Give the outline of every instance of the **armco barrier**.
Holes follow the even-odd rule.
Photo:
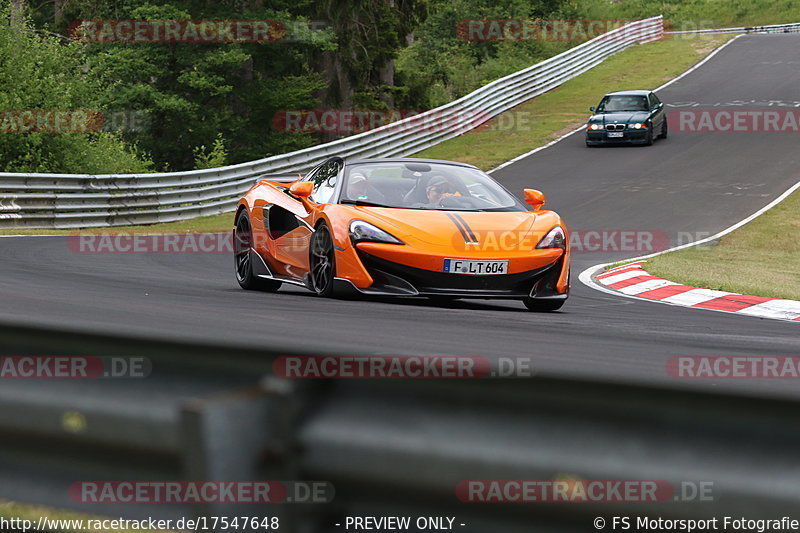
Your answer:
[[[800,440],[797,399],[691,391],[683,380],[651,386],[539,376],[518,379],[374,380],[285,380],[272,375],[272,363],[278,356],[303,355],[299,350],[272,346],[260,349],[183,344],[0,324],[1,353],[101,356],[145,356],[153,362],[153,373],[145,379],[54,380],[4,379],[0,388],[0,499],[66,508],[108,517],[280,516],[280,531],[314,533],[346,530],[334,525],[346,516],[449,516],[466,525],[453,528],[464,532],[591,531],[594,517],[637,516],[688,519],[717,517],[780,518],[800,506],[800,481],[793,467]],[[196,507],[150,503],[87,504],[69,497],[71,484],[89,480],[318,480],[332,482],[336,493],[331,503],[309,505],[203,504]],[[467,480],[548,480],[559,479],[664,480],[677,489],[685,482],[710,486],[710,498],[699,498],[696,490],[661,501],[490,504],[462,501],[455,487]]]
[[[239,197],[260,177],[266,174],[294,172],[309,169],[333,155],[352,158],[399,156],[412,154],[468,131],[495,116],[553,88],[591,68],[613,54],[631,45],[660,39],[663,34],[663,18],[658,16],[627,24],[537,64],[497,80],[459,99],[440,107],[373,130],[302,150],[241,164],[211,169],[169,173],[106,175],[0,173],[0,228],[63,228],[100,227],[167,222],[232,211]],[[434,116],[437,127],[427,129],[423,127]],[[464,121],[465,111],[481,119]]]
[[[698,34],[696,35],[711,34],[739,33],[743,34],[752,33],[795,33],[800,32],[800,23],[793,23],[791,24],[761,26],[735,27],[730,28],[712,29],[685,30],[681,31],[665,31],[664,34],[679,35],[683,35]]]

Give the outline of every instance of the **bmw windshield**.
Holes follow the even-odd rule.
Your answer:
[[[601,101],[597,109],[599,113],[627,112],[640,111],[648,111],[647,97],[639,95],[607,95]]]

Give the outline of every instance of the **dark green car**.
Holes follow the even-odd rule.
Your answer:
[[[595,113],[588,121],[586,133],[586,146],[592,146],[622,143],[652,145],[655,138],[666,138],[668,133],[667,119],[663,104],[653,92],[643,90],[611,92],[604,96],[597,108],[591,106],[589,110]]]

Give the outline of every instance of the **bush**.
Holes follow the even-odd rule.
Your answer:
[[[200,170],[225,166],[227,160],[228,154],[224,144],[224,140],[221,133],[217,135],[210,151],[206,151],[205,145],[194,148],[195,169]]]
[[[500,3],[493,0],[465,0],[458,2],[447,0],[431,0],[429,17],[414,31],[414,42],[400,53],[397,63],[398,82],[407,85],[409,93],[417,100],[411,104],[420,108],[436,107],[465,95],[494,80],[524,68],[562,51],[577,43],[567,43],[532,41],[502,42],[467,42],[458,36],[456,28],[460,21],[471,19],[507,19],[568,18],[577,16],[576,8],[562,0],[512,0]]]
[[[97,100],[100,87],[92,72],[87,68],[81,45],[54,36],[36,33],[26,20],[18,19],[12,21],[7,7],[0,10],[0,85],[4,89],[0,93],[0,108],[3,118],[0,128],[0,170],[10,172],[109,173],[145,172],[153,168],[148,159],[122,141],[118,135],[110,132],[91,131],[91,121],[77,121],[58,131],[50,131],[44,126],[41,131],[28,131],[33,122],[29,117],[45,117],[47,112],[63,111],[65,116],[74,118],[83,110],[88,118],[103,111]]]

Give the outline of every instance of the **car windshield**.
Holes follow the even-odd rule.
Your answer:
[[[416,209],[482,211],[496,210],[501,211],[525,211],[525,207],[512,195],[486,174],[473,168],[438,163],[418,162],[376,162],[348,165],[339,203],[371,206]]]
[[[629,111],[648,111],[647,97],[642,95],[606,95],[603,99],[598,107],[598,112],[603,113]]]

